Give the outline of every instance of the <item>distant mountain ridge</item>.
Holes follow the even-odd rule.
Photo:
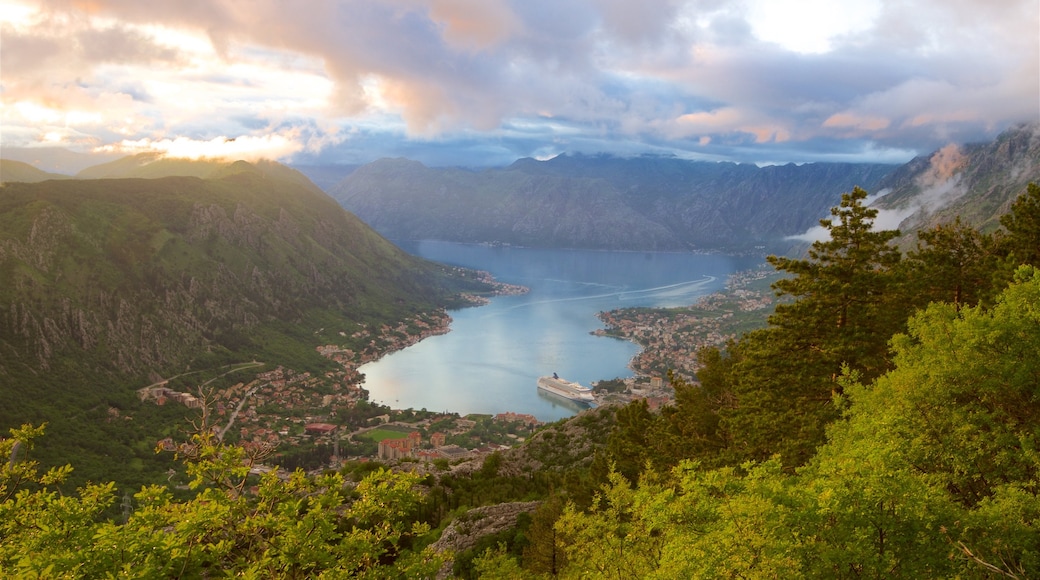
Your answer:
[[[620,158],[608,156],[562,155],[548,161],[521,159],[508,167],[477,172],[454,168],[436,169],[405,159],[383,159],[358,168],[329,191],[341,204],[390,239],[435,239],[460,242],[497,242],[528,246],[637,250],[744,249],[763,244],[782,244],[785,237],[806,231],[835,203],[841,193],[857,185],[874,191],[895,166],[876,164],[824,163],[760,167],[744,164],[702,162],[655,156]]]
[[[7,159],[0,159],[0,184],[11,182],[22,182],[33,183],[53,179],[70,179],[71,176],[62,174],[46,172],[28,163]]]

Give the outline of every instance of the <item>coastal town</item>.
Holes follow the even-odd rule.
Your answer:
[[[335,363],[335,368],[316,375],[279,366],[257,373],[248,380],[232,381],[226,378],[264,364],[255,361],[230,368],[200,384],[187,379],[161,381],[138,390],[139,399],[159,405],[178,404],[195,410],[205,406],[212,415],[212,427],[221,440],[263,445],[309,459],[298,464],[309,468],[334,462],[375,459],[392,462],[472,459],[520,443],[542,425],[534,416],[522,414],[470,415],[394,409],[368,403],[359,366],[448,330],[452,319],[444,310],[418,314],[394,326],[363,327],[349,334],[340,333],[354,348],[329,343],[315,348],[320,355]],[[703,297],[690,307],[662,309],[636,308],[599,313],[605,327],[594,334],[632,340],[643,348],[630,364],[636,376],[624,379],[605,380],[592,385],[596,405],[623,404],[642,397],[654,408],[669,403],[675,395],[665,378],[669,371],[689,380],[697,370],[696,351],[705,346],[718,346],[737,336],[745,326],[762,324],[773,306],[773,296],[767,285],[772,271],[758,270],[731,276],[725,291]],[[498,294],[523,293],[526,288],[494,282]],[[159,446],[172,447],[173,441],[162,441]],[[486,297],[471,297],[475,305]]]
[[[729,278],[725,290],[703,297],[691,306],[678,308],[628,308],[599,313],[599,317],[606,327],[596,330],[593,334],[630,340],[640,345],[641,350],[631,362],[630,367],[637,375],[635,382],[641,377],[665,376],[669,370],[684,379],[691,380],[698,369],[697,352],[704,347],[719,347],[749,330],[764,325],[767,317],[773,310],[775,297],[768,284],[777,276],[773,269],[759,269],[736,273]]]

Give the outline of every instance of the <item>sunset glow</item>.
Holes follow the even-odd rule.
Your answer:
[[[627,3],[598,0],[550,4],[496,0],[319,0],[303,9],[275,0],[240,3],[223,0],[192,5],[98,0],[87,2],[2,1],[0,7],[3,36],[2,119],[5,150],[59,146],[86,153],[146,150],[197,156],[244,155],[314,163],[355,163],[404,154],[435,164],[488,165],[558,151],[673,154],[690,158],[801,162],[824,158],[894,161],[937,148],[951,140],[970,141],[990,137],[1010,124],[1040,119],[1040,52],[1038,4],[1032,0],[1013,0],[996,9],[981,0],[953,3],[930,0],[844,4],[811,1],[795,5],[753,0]]]

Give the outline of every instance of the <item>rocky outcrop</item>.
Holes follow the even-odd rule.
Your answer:
[[[521,445],[502,452],[502,460],[498,469],[499,475],[519,477],[542,470],[562,471],[589,466],[597,450],[604,445],[615,422],[616,405],[604,405],[583,411],[577,415],[550,425],[534,434]]]
[[[441,536],[431,547],[437,552],[456,554],[474,547],[481,538],[507,530],[516,526],[518,515],[535,511],[541,503],[539,500],[530,502],[514,502],[481,507],[469,510],[446,527]],[[453,562],[449,560],[440,571],[437,578],[447,578],[451,570]]]

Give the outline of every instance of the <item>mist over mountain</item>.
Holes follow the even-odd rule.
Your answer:
[[[608,156],[562,155],[545,162],[524,158],[505,168],[477,172],[454,168],[429,168],[417,162],[400,159],[385,159],[358,168],[329,191],[341,204],[390,239],[435,239],[460,242],[495,242],[526,246],[638,250],[745,250],[755,246],[783,244],[784,237],[806,230],[845,192],[858,185],[872,191],[895,166],[878,164],[824,163],[759,167],[748,164],[702,162],[655,156],[624,158]]]
[[[952,220],[959,215],[962,221],[985,231],[992,231],[998,227],[1000,215],[1006,213],[1015,199],[1024,192],[1028,183],[1040,181],[1040,124],[1023,124],[1008,129],[991,142],[948,145],[926,156],[917,157],[891,174],[881,185],[885,194],[873,204],[882,211],[878,221],[887,227],[900,228],[904,233],[904,239],[914,231]]]

